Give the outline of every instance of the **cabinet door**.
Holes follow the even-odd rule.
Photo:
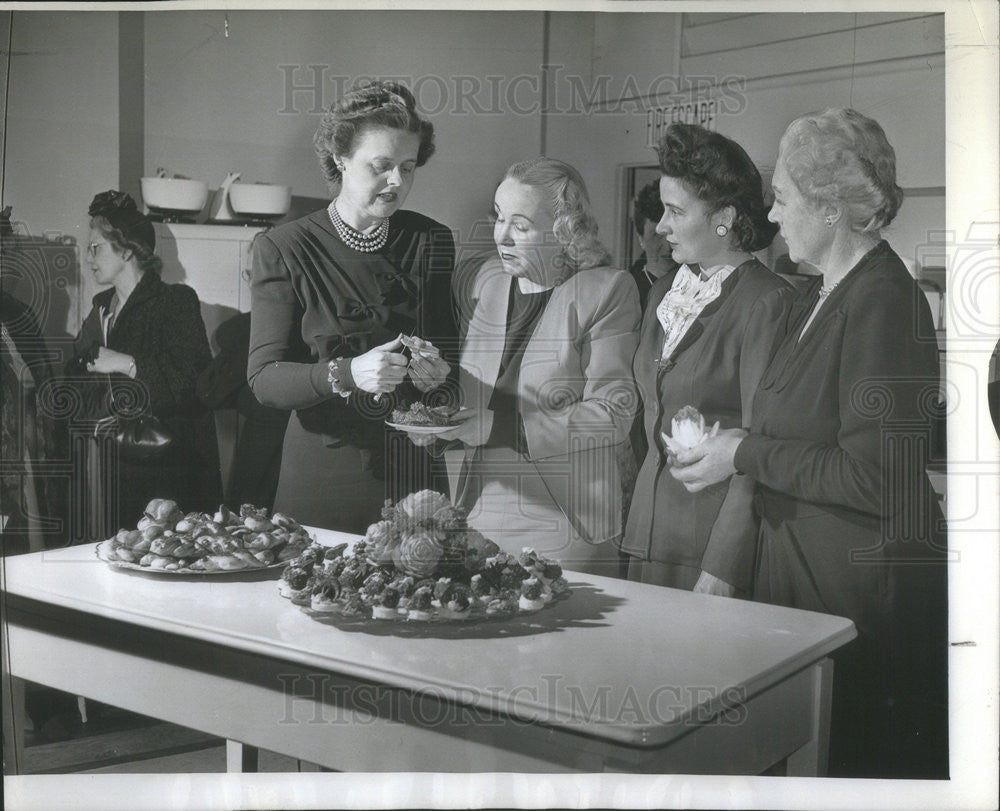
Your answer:
[[[192,287],[198,295],[207,332],[215,350],[213,335],[218,325],[240,312],[248,312],[250,307],[249,286],[249,270],[252,253],[251,247],[253,238],[261,230],[230,226],[171,225],[157,224],[157,249],[164,262],[163,279],[169,283],[183,283]]]

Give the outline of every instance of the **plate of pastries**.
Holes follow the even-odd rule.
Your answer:
[[[418,402],[413,402],[408,409],[395,408],[386,424],[390,427],[413,434],[438,434],[446,432],[460,425],[474,413],[471,409],[460,409],[447,405],[431,406]]]
[[[454,505],[443,494],[424,489],[382,509],[382,519],[369,527],[364,537],[353,543],[329,547],[313,542],[288,564],[279,581],[279,593],[314,618],[397,623],[459,622],[501,618],[540,611],[556,601],[569,597],[571,589],[559,563],[526,546],[518,555],[508,554],[467,524],[465,511]]]
[[[266,509],[246,504],[236,512],[223,505],[213,514],[198,512],[184,513],[174,501],[167,499],[152,499],[134,528],[122,528],[112,537],[98,544],[96,551],[98,557],[113,567],[162,574],[220,574],[279,568],[301,555],[312,542],[311,535],[292,518],[279,512],[269,515]]]

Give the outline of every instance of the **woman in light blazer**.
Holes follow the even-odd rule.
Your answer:
[[[638,401],[630,366],[637,345],[640,311],[637,290],[628,273],[608,268],[609,255],[600,242],[583,180],[573,167],[547,157],[511,165],[496,191],[494,239],[498,253],[460,264],[452,283],[462,342],[460,380],[465,405],[473,415],[443,438],[461,440],[464,448],[448,460],[457,480],[455,502],[469,510],[469,523],[513,555],[527,545],[573,569],[616,576],[619,567],[615,545],[621,534],[621,482],[617,459],[630,452],[627,436]]]

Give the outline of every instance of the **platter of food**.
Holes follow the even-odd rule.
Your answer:
[[[195,512],[184,514],[174,501],[154,498],[147,506],[135,529],[122,529],[114,536],[98,544],[96,550],[97,557],[115,568],[167,575],[214,575],[282,568],[313,542],[308,532],[289,516],[279,513],[268,516],[266,509],[244,504],[238,513],[222,506],[213,514]]]
[[[428,406],[419,402],[414,402],[408,410],[394,409],[390,418],[385,424],[390,427],[410,433],[419,435],[424,434],[437,434],[444,433],[462,424],[473,413],[471,409],[457,409],[451,406]]]
[[[363,538],[356,543],[327,547],[314,542],[288,564],[279,582],[279,592],[314,618],[379,623],[458,623],[496,619],[540,611],[556,601],[568,598],[571,591],[559,564],[526,547],[516,556],[505,552],[467,524],[465,513],[441,494],[425,489],[384,508],[381,520],[371,525]]]

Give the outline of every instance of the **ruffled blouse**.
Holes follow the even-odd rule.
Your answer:
[[[696,272],[685,264],[680,267],[671,286],[656,309],[656,315],[664,331],[664,339],[661,352],[661,359],[668,359],[680,343],[684,335],[699,316],[705,307],[719,296],[724,282],[735,269],[733,265],[722,265],[709,276],[705,277],[703,272]]]

